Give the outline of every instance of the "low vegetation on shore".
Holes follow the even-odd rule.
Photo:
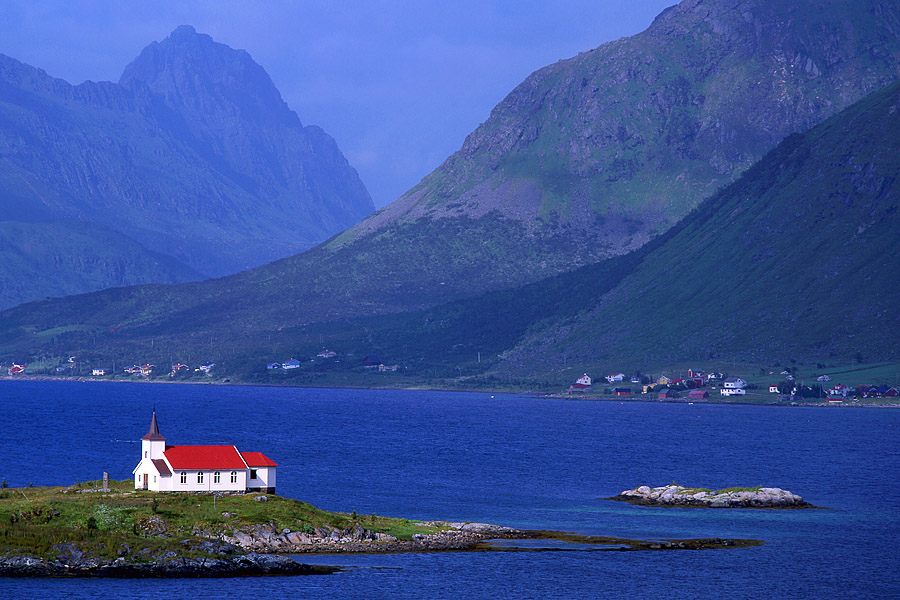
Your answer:
[[[262,525],[278,531],[288,530],[310,534],[350,530],[356,528],[402,540],[438,532],[437,526],[417,525],[407,520],[368,515],[333,513],[317,509],[307,503],[274,495],[251,494],[214,496],[207,494],[164,494],[134,490],[132,480],[111,482],[109,491],[100,491],[101,482],[97,481],[66,487],[0,488],[0,554],[19,554],[48,559],[56,558],[60,544],[74,544],[78,551],[98,558],[143,561],[155,560],[174,550],[182,557],[220,556],[222,548],[208,544],[210,539],[224,539]]]

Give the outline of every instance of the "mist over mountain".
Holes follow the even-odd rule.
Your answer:
[[[185,281],[187,276],[217,276],[260,265],[304,250],[357,222],[375,209],[367,191],[332,139],[318,127],[304,125],[283,101],[267,74],[246,52],[232,49],[183,25],[161,42],[151,44],[126,68],[119,83],[87,82],[75,86],[0,54],[0,210],[4,220],[22,222],[96,223],[98,237],[108,230],[132,239],[129,254],[140,246],[183,265],[175,273],[145,272],[133,264],[131,280],[116,278],[97,283],[103,286],[152,281]],[[36,274],[49,282],[68,273],[48,271]],[[0,251],[28,252],[7,242]],[[102,241],[105,253],[118,243]],[[4,306],[22,298],[3,297]],[[54,293],[71,291],[66,285]]]

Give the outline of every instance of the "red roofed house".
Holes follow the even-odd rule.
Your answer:
[[[184,446],[166,446],[164,438],[159,432],[154,410],[149,431],[142,439],[142,457],[133,472],[135,479],[135,489],[158,491],[193,492],[235,492],[260,491],[273,494],[275,490],[277,464],[260,452],[239,452],[235,446],[226,445]]]

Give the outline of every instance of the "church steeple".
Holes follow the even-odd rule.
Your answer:
[[[162,459],[166,448],[166,440],[159,432],[155,410],[154,409],[149,430],[147,434],[141,438],[143,459]]]
[[[141,438],[142,440],[155,441],[165,441],[165,439],[159,432],[155,410],[154,410],[152,416],[149,432]]]

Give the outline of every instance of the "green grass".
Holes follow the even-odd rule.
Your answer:
[[[408,520],[372,515],[356,515],[327,512],[300,501],[267,494],[267,502],[255,502],[256,494],[214,496],[207,494],[184,494],[135,491],[131,480],[111,482],[109,492],[77,492],[78,489],[95,489],[100,487],[101,481],[86,482],[70,487],[0,488],[0,552],[9,551],[50,558],[55,544],[71,543],[96,556],[115,559],[124,543],[131,555],[151,557],[165,550],[176,549],[181,553],[184,549],[183,540],[198,540],[261,524],[271,524],[277,528],[312,533],[316,528],[329,527],[346,530],[357,524],[372,531],[389,534],[401,539],[410,539],[414,533],[434,533],[438,528],[416,525]],[[165,537],[150,534],[161,525],[166,528]]]

